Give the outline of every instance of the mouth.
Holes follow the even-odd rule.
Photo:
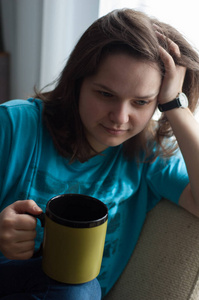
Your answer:
[[[116,136],[125,134],[128,130],[129,129],[120,129],[116,128],[118,129],[114,128],[110,128],[103,125],[102,124],[103,129],[107,132],[112,135],[115,135]]]

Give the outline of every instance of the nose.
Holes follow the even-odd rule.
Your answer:
[[[115,104],[112,108],[109,114],[110,121],[113,123],[117,125],[121,125],[127,123],[128,123],[129,119],[129,110],[127,105],[125,104]]]

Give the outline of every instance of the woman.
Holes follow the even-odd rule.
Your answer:
[[[136,11],[127,9],[114,11],[94,22],[82,36],[74,49],[54,89],[47,93],[38,93],[33,99],[13,101],[3,104],[0,110],[1,156],[0,173],[1,179],[0,248],[2,255],[0,276],[5,279],[0,289],[0,295],[6,299],[13,299],[20,293],[21,298],[25,295],[33,299],[60,299],[101,299],[98,280],[104,297],[119,277],[134,249],[147,213],[151,209],[164,197],[180,205],[198,217],[199,171],[199,126],[192,114],[196,107],[199,95],[199,56],[181,35],[174,28]],[[63,193],[80,193],[96,197],[105,203],[109,210],[109,220],[104,255],[100,274],[96,280],[80,286],[67,286],[50,281],[41,271],[41,257],[35,260],[31,259],[35,247],[34,240],[36,236],[36,249],[40,243],[44,234],[38,224],[35,232],[36,222],[34,218],[23,213],[39,214],[51,197]],[[164,112],[156,123],[152,118],[157,106]],[[13,285],[9,279],[12,273],[13,282],[21,269],[17,284]],[[24,280],[32,267],[26,287]]]

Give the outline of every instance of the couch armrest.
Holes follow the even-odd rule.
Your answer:
[[[181,208],[166,200],[162,200],[153,210],[149,212],[140,237],[134,252],[127,266],[118,281],[109,293],[104,299],[107,300],[132,300],[195,300],[199,299],[199,219],[195,217]]]

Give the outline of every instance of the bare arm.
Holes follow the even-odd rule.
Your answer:
[[[177,140],[185,161],[189,177],[190,183],[185,189],[181,196],[179,200],[179,204],[190,212],[199,217],[199,125],[193,116],[189,109],[175,109],[172,111],[167,112],[167,117],[171,125]]]
[[[185,161],[189,177],[190,183],[185,189],[181,195],[179,202],[180,205],[193,214],[199,217],[199,124],[194,117],[188,108],[184,109],[180,108],[176,108],[165,112],[166,116],[169,121],[179,146]],[[159,103],[165,103],[173,100],[182,89],[186,69],[183,67],[175,65],[175,63],[171,55],[166,51],[160,47],[160,55],[163,62],[165,66],[166,73],[163,81],[158,98]],[[180,52],[178,47],[175,43],[170,40],[169,43],[170,47],[170,51],[176,55],[180,56]],[[161,34],[157,32],[158,38],[164,38]]]

